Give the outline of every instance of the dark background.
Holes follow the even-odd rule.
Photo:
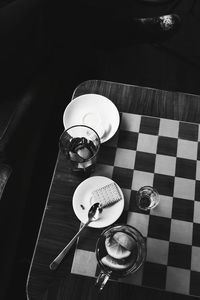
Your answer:
[[[37,86],[39,91],[36,108],[32,112],[33,122],[41,125],[32,129],[36,134],[30,136],[30,131],[24,131],[20,140],[24,151],[20,151],[15,166],[17,172],[10,179],[3,196],[7,200],[7,205],[1,213],[6,225],[3,229],[6,238],[1,240],[5,255],[2,259],[4,281],[1,286],[2,292],[2,299],[26,299],[25,291],[28,272],[51,179],[56,161],[58,149],[58,139],[63,129],[62,120],[63,111],[70,100],[74,89],[81,82],[90,79],[101,79],[168,90],[185,92],[195,94],[200,94],[200,42],[199,38],[200,26],[200,5],[198,0],[175,0],[165,4],[145,3],[139,0],[107,1],[109,0],[65,1],[14,0],[16,1],[0,1],[0,35],[1,39],[0,56],[0,102],[4,107],[11,106],[20,101],[27,89],[31,86]],[[131,21],[133,17],[152,17],[174,12],[180,14],[182,22],[179,30],[168,39],[161,42],[146,40],[144,32],[137,32]],[[13,243],[9,242],[11,235],[15,236]],[[159,295],[155,293],[154,298],[159,299]],[[19,218],[15,219],[14,214],[18,214]],[[1,109],[0,116],[5,115]],[[41,119],[39,124],[39,115]]]

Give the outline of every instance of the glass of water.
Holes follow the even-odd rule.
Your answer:
[[[141,210],[145,210],[146,211],[156,207],[158,205],[160,198],[158,193],[156,189],[151,186],[142,186],[138,191],[136,195],[136,199],[137,205]]]
[[[100,139],[96,131],[91,128],[87,126],[81,125],[76,125],[69,128],[63,132],[60,138],[59,143],[60,148],[62,152],[65,156],[67,158],[71,161],[71,170],[77,173],[85,174],[89,174],[94,170],[97,158],[97,156],[100,146]]]

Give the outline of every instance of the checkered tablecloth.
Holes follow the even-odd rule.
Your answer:
[[[200,129],[198,124],[188,123],[179,121],[122,113],[119,131],[111,140],[101,146],[98,162],[94,175],[99,175],[111,178],[121,187],[125,200],[125,208],[117,223],[125,223],[136,227],[146,239],[147,247],[147,255],[145,263],[137,272],[131,276],[118,280],[125,283],[154,288],[182,294],[200,296],[200,165]],[[87,228],[78,241],[71,270],[72,273],[93,277],[97,276],[98,270],[95,254],[95,247],[97,239],[103,229]],[[160,195],[160,204],[149,213],[139,210],[136,205],[135,196],[139,188],[145,185],[155,186]]]

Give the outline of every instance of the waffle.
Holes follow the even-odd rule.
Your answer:
[[[104,208],[111,206],[122,199],[122,197],[118,187],[114,182],[111,183],[106,185],[92,192],[92,196],[91,199],[92,203],[94,203],[99,202],[102,206]]]

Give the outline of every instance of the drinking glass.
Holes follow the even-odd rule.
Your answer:
[[[89,174],[94,171],[98,153],[100,146],[100,139],[96,131],[90,127],[83,125],[74,125],[63,132],[60,138],[59,143],[60,148],[63,153],[71,162],[71,170],[75,172],[85,174]]]
[[[159,201],[159,195],[156,189],[151,186],[144,186],[140,188],[136,195],[136,201],[138,206],[141,210],[145,210],[146,211],[156,207],[158,205]]]
[[[103,231],[98,240],[96,246],[96,257],[100,268],[100,272],[96,280],[95,284],[99,291],[103,289],[107,281],[110,277],[115,279],[119,279],[137,271],[143,263],[146,257],[146,243],[144,238],[140,232],[135,228],[129,225],[114,225],[116,226],[111,226]]]

